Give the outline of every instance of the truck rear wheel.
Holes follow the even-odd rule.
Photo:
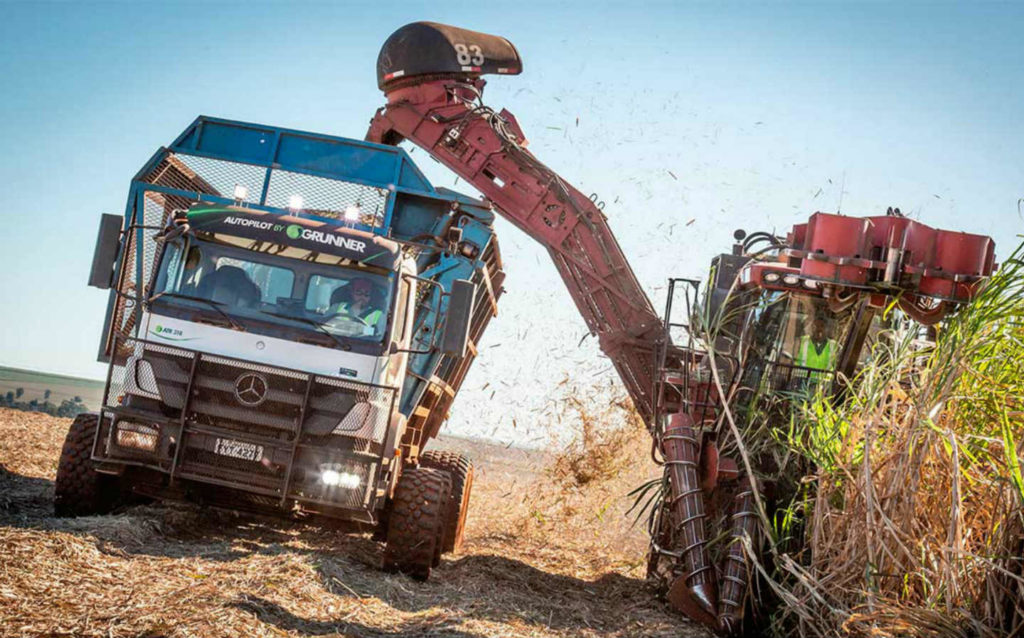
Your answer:
[[[403,572],[415,579],[424,581],[428,579],[432,568],[439,557],[439,549],[444,536],[445,517],[451,480],[440,471],[424,468],[409,468],[404,470],[398,480],[388,519],[387,538],[383,561],[384,570]]]
[[[432,567],[440,566],[442,553],[444,552],[443,544],[448,528],[448,521],[447,514],[452,498],[452,480],[447,472],[438,471],[442,478],[443,485],[442,490],[444,497],[444,502],[440,508],[442,523],[436,528],[435,544],[432,562]]]
[[[451,476],[452,488],[446,516],[446,531],[441,550],[446,553],[459,551],[463,543],[465,520],[467,515],[474,474],[472,460],[463,454],[452,452],[431,450],[423,453],[420,457],[420,466],[445,471]]]
[[[54,511],[57,516],[83,516],[107,513],[116,505],[120,492],[118,477],[98,473],[90,456],[99,421],[96,414],[84,413],[78,415],[72,423],[66,436],[59,460],[55,484]]]

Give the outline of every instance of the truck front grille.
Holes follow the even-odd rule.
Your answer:
[[[259,492],[322,500],[316,480],[321,463],[353,462],[367,482],[375,480],[394,405],[394,389],[188,350],[136,339],[122,339],[112,363],[105,404],[111,412],[160,409],[160,420],[184,425],[179,444],[162,448],[175,450],[174,475],[241,489],[250,488]],[[218,440],[241,446],[260,446],[262,453],[258,460],[248,460],[218,451]],[[353,506],[354,492],[331,491],[326,494],[334,505]],[[166,471],[172,464],[166,458],[153,460],[152,465]],[[359,491],[359,499],[372,500],[375,489]],[[112,446],[98,447],[111,455]]]

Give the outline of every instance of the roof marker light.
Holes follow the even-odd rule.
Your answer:
[[[779,273],[773,272],[766,272],[763,276],[764,281],[769,283],[773,283],[778,281],[780,277]]]
[[[787,285],[797,285],[799,282],[799,276],[792,274],[790,274],[783,277],[783,282]]]
[[[344,217],[347,221],[352,222],[360,221],[359,220],[361,216],[361,209],[358,203],[345,207],[344,213]]]
[[[296,211],[301,210],[303,205],[303,199],[301,195],[297,194],[294,194],[289,197],[288,208],[289,210]]]
[[[238,184],[237,183],[234,187],[233,193],[234,199],[239,201],[246,200],[248,195],[248,190],[246,186]]]

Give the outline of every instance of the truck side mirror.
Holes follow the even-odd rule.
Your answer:
[[[448,309],[444,329],[441,340],[440,349],[442,353],[459,357],[465,356],[469,338],[469,332],[473,315],[476,292],[476,285],[468,280],[455,280],[449,294]]]
[[[88,285],[101,289],[110,289],[113,272],[119,249],[122,222],[123,218],[118,215],[102,214],[88,282]]]

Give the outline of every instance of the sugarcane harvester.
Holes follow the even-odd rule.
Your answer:
[[[615,368],[654,440],[654,457],[664,466],[669,489],[652,542],[650,574],[664,581],[668,602],[690,617],[726,633],[738,631],[748,587],[748,567],[741,538],[755,536],[753,484],[731,459],[719,458],[712,432],[721,419],[728,385],[740,382],[739,363],[754,341],[756,321],[767,313],[730,312],[729,325],[716,333],[714,349],[721,349],[710,380],[708,353],[691,345],[671,342],[671,304],[660,318],[630,267],[598,203],[569,184],[527,150],[527,139],[515,117],[506,110],[496,111],[483,104],[484,74],[517,75],[523,70],[517,49],[505,38],[429,22],[403,26],[384,43],[377,62],[377,80],[388,101],[372,118],[366,140],[395,146],[405,139],[416,144],[482,193],[493,209],[543,245],[548,251],[579,312]],[[896,214],[862,218],[817,213],[783,240],[764,233],[736,237],[743,242],[715,260],[705,306],[748,308],[740,302],[758,295],[782,295],[819,300],[827,312],[857,315],[835,360],[852,373],[875,311],[895,299],[908,316],[932,324],[969,299],[993,266],[993,243],[986,237],[936,230]],[[732,542],[717,569],[707,554],[706,506],[718,484],[733,483]],[[814,377],[789,355],[790,377]],[[753,252],[752,246],[766,239],[772,249]]]

